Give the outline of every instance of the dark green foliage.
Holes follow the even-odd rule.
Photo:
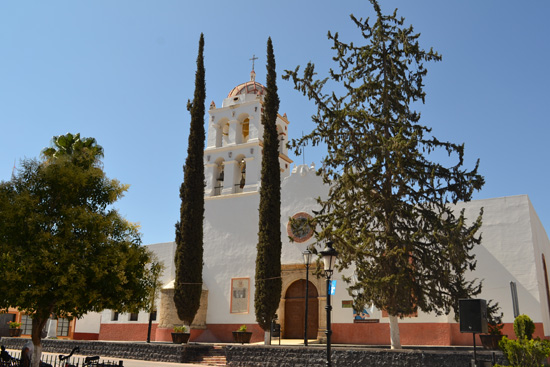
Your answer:
[[[463,168],[464,146],[442,141],[430,136],[431,129],[420,124],[420,114],[410,108],[413,102],[424,101],[423,79],[427,71],[422,63],[442,60],[436,52],[421,49],[412,27],[403,27],[404,19],[391,15],[383,15],[377,2],[372,0],[376,15],[374,23],[350,16],[366,41],[364,45],[342,43],[337,34],[327,34],[334,43],[336,70],[330,70],[330,78],[317,80],[314,64],[309,63],[300,77],[298,69],[286,72],[285,79],[292,79],[296,89],[315,102],[318,110],[312,118],[317,127],[309,134],[291,143],[297,152],[306,144],[327,144],[328,151],[319,174],[331,185],[328,200],[319,200],[322,209],[315,218],[322,229],[318,235],[320,242],[331,238],[339,255],[339,268],[356,267],[356,279],[349,279],[357,307],[373,303],[393,316],[403,316],[419,310],[440,314],[458,308],[458,299],[480,293],[480,284],[464,280],[465,271],[475,269],[475,260],[471,250],[481,239],[476,234],[481,225],[481,217],[465,219],[463,211],[453,212],[447,204],[471,200],[473,192],[481,188],[485,180],[477,173],[478,164],[471,171]],[[430,159],[441,150],[454,165],[447,167]],[[335,85],[334,92],[323,92],[328,81]]]
[[[535,330],[535,326],[532,320],[526,315],[519,315],[514,321],[514,331],[517,337],[517,340],[508,339],[505,335],[498,345],[503,351],[511,367],[539,367],[543,366],[545,361],[550,355],[550,341],[538,338],[532,339],[532,335]]]
[[[205,73],[203,57],[204,43],[204,37],[201,32],[197,62],[197,67],[193,102],[187,105],[191,115],[190,131],[188,143],[188,152],[184,168],[184,180],[180,189],[181,206],[180,213],[180,220],[176,225],[176,240],[177,248],[175,257],[176,271],[175,290],[174,299],[179,318],[190,326],[199,308],[202,289],[203,243],[204,195],[204,182],[205,178],[203,160],[205,134],[204,127],[205,103],[206,94],[205,85]]]
[[[489,334],[496,335],[502,335],[502,329],[505,325],[502,323],[503,313],[499,311],[501,308],[497,302],[493,302],[493,300],[489,300],[487,304],[487,312],[488,330]]]
[[[514,319],[514,331],[518,339],[532,339],[532,336],[535,330],[535,325],[533,321],[526,315],[520,315]]]
[[[10,181],[0,183],[0,292],[0,310],[10,307],[17,307],[28,312],[33,319],[32,337],[35,345],[40,346],[40,332],[52,313],[59,317],[79,317],[90,311],[100,311],[107,308],[123,312],[140,310],[146,305],[150,281],[146,268],[150,255],[142,245],[137,226],[126,221],[112,206],[129,187],[106,177],[99,159],[104,150],[91,138],[79,140],[79,135],[68,134],[54,139],[54,146],[43,151],[44,160],[23,160],[20,168]]]
[[[257,323],[265,330],[269,330],[271,321],[279,305],[282,287],[281,278],[281,253],[280,212],[281,199],[280,190],[280,171],[278,142],[276,123],[279,105],[276,82],[276,68],[271,37],[267,43],[267,74],[266,93],[261,121],[264,128],[263,139],[264,146],[263,151],[261,179],[259,219],[259,228],[255,277],[255,296],[254,300]]]

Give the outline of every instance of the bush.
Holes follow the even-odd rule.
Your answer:
[[[522,339],[525,338],[529,340],[532,339],[532,336],[535,330],[535,326],[533,321],[526,315],[519,315],[514,321],[514,331],[518,339]]]
[[[544,361],[550,354],[550,341],[539,339],[541,338],[531,339],[535,329],[533,321],[527,315],[519,315],[514,322],[514,330],[518,340],[511,340],[505,337],[499,342],[499,346],[503,351],[511,367],[539,367],[544,365]]]

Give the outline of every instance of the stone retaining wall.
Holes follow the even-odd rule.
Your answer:
[[[406,349],[397,351],[389,349],[333,347],[331,360],[333,367],[425,367],[467,367],[473,358],[473,351],[465,350],[426,350]],[[229,367],[302,367],[325,366],[326,360],[326,350],[321,346],[315,346],[306,348],[302,347],[250,345],[246,346],[234,345],[226,348],[226,357]],[[477,352],[478,361],[485,360],[490,367],[490,362],[493,356],[491,352]],[[495,352],[496,363],[507,365],[502,352]]]
[[[81,350],[77,354],[88,356],[98,355],[102,357],[133,359],[169,362],[183,362],[186,346],[171,344],[155,344],[124,342],[85,341],[42,339],[43,352],[48,352],[68,355],[74,347],[78,346]],[[0,341],[1,344],[6,346],[6,348],[20,350],[24,343],[30,339],[16,338],[9,338],[3,337]]]
[[[473,358],[473,351],[461,349],[454,350],[414,349],[395,350],[360,347],[355,348],[334,346],[332,350],[332,367],[441,367],[467,367]],[[44,352],[67,354],[76,346],[80,347],[79,354],[88,356],[97,355],[107,358],[121,358],[181,363],[197,361],[198,356],[206,354],[213,344],[193,344],[183,345],[152,343],[111,342],[99,341],[81,341],[46,339],[42,343]],[[302,367],[325,366],[326,356],[326,350],[323,346],[313,345],[308,347],[298,346],[281,346],[247,345],[227,344],[224,349],[229,367]],[[0,343],[10,349],[21,349],[23,345],[28,339],[2,337]],[[478,351],[478,360],[490,361],[493,353]],[[500,364],[507,364],[501,352],[495,352],[496,362]]]

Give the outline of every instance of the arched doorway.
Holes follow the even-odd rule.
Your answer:
[[[300,279],[291,284],[288,288],[285,295],[284,326],[283,337],[289,339],[303,339],[304,337],[306,280]],[[318,331],[318,293],[316,287],[309,281],[308,294],[309,292],[308,303],[308,339],[316,339]]]

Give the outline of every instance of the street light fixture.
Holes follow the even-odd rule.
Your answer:
[[[306,267],[306,279],[305,302],[305,316],[304,339],[304,345],[307,346],[308,344],[308,309],[309,287],[309,266],[311,263],[312,256],[312,252],[307,249],[303,252],[303,260]]]
[[[327,357],[326,366],[331,367],[331,336],[332,332],[331,327],[331,312],[332,308],[330,300],[330,280],[333,273],[335,263],[338,252],[332,247],[333,243],[332,241],[328,241],[324,250],[320,252],[322,256],[324,264],[324,269],[326,277],[327,295],[326,315],[327,323],[326,335],[327,339]]]

